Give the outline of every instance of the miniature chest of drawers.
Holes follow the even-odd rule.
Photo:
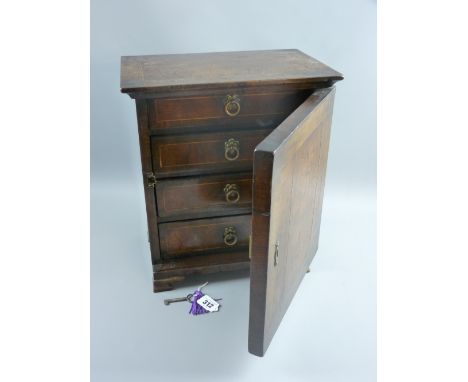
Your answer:
[[[335,88],[333,84],[343,78],[341,74],[297,50],[261,51],[121,57],[121,91],[136,100],[138,127],[154,285],[154,292],[169,290],[193,273],[210,273],[250,268],[250,303],[249,352],[262,356],[270,342],[317,250]]]

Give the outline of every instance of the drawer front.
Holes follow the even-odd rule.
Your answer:
[[[214,252],[219,251],[243,248],[247,248],[249,243],[249,237],[251,229],[251,215],[241,215],[221,218],[202,219],[189,221],[170,223],[164,223],[159,225],[161,254],[166,257],[170,257]]]
[[[275,124],[282,120],[300,105],[310,93],[310,91],[300,90],[285,92],[267,92],[244,94],[234,90],[229,90],[217,95],[154,99],[150,104],[150,124],[152,129],[164,131],[182,127],[215,125],[222,126],[230,125],[234,126],[247,124],[251,127],[263,127]]]
[[[209,133],[191,135],[164,137],[152,137],[153,168],[157,177],[173,176],[180,175],[205,174],[215,170],[240,170],[252,171],[253,152],[256,146],[269,134],[271,130],[258,130],[256,131]]]
[[[235,174],[231,175],[207,176],[194,178],[159,181],[156,188],[157,197],[158,215],[164,218],[190,218],[226,215],[233,213],[250,213],[251,209],[252,191],[252,173],[248,173],[239,175]]]

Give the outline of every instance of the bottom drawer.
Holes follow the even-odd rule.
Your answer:
[[[206,219],[169,223],[164,223],[159,225],[160,246],[162,257],[169,257],[185,255],[198,254],[229,249],[236,249],[248,246],[251,229],[251,215],[236,216]]]

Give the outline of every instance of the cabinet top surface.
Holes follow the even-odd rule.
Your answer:
[[[276,85],[328,81],[335,81],[343,79],[341,74],[315,59],[298,50],[293,49],[289,50],[274,50],[231,52],[184,54],[133,56],[122,56],[121,61],[121,89],[122,93],[161,91],[203,87]]]

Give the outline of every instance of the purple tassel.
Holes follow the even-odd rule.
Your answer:
[[[205,309],[196,302],[205,295],[199,290],[196,290],[193,295],[192,304],[189,314],[196,315],[207,313],[209,313],[209,311]]]

